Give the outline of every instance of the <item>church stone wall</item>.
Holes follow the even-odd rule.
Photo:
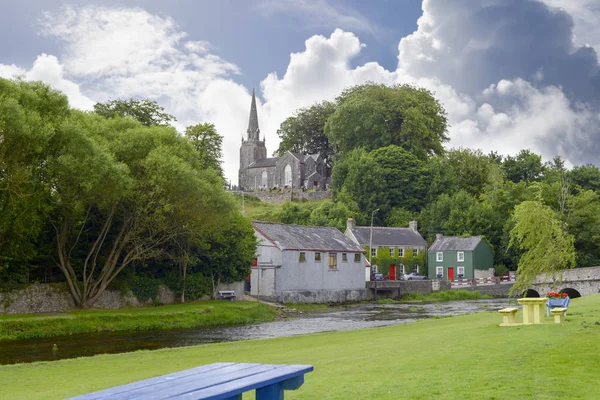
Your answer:
[[[245,192],[244,195],[247,196],[254,197],[264,202],[271,203],[282,203],[290,200],[290,189],[279,192],[260,191],[250,192]],[[315,191],[309,192],[294,188],[293,199],[298,200],[305,200],[310,201],[327,199],[331,197],[331,191]],[[232,192],[236,195],[241,196],[241,192]]]

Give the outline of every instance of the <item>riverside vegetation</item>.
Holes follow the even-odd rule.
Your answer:
[[[272,307],[256,302],[205,301],[183,304],[169,305],[146,308],[138,308],[114,310],[82,310],[53,315],[0,315],[0,341],[5,341],[38,338],[45,338],[66,335],[107,331],[137,331],[162,330],[224,326],[243,325],[271,321],[277,318],[277,311]]]
[[[580,399],[593,397],[597,390],[597,371],[600,364],[596,346],[600,338],[600,294],[573,299],[564,325],[547,324],[506,328],[497,326],[502,318],[496,313],[479,313],[439,319],[424,320],[408,324],[349,331],[332,332],[273,339],[211,344],[182,348],[98,356],[45,363],[10,365],[0,367],[1,398],[49,399],[69,397],[214,362],[296,363],[314,365],[314,371],[306,376],[305,384],[297,391],[285,395],[291,399],[421,399],[425,398],[448,399],[504,399],[525,398],[546,399],[569,398]]]

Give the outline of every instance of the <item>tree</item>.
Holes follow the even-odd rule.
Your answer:
[[[163,107],[159,106],[157,102],[147,99],[133,99],[125,100],[118,99],[108,101],[104,103],[96,103],[93,110],[98,114],[106,118],[113,118],[118,116],[123,117],[128,116],[133,118],[145,126],[162,125],[169,125],[171,121],[176,121],[175,117],[165,112]]]
[[[333,148],[324,132],[325,125],[328,118],[335,110],[335,104],[327,101],[315,104],[307,108],[303,108],[296,111],[294,116],[288,118],[282,122],[277,132],[281,140],[275,155],[281,157],[287,150],[293,153],[306,154],[314,154],[319,153],[324,158],[330,161],[334,152]]]
[[[222,153],[221,155],[223,137],[216,132],[215,124],[205,123],[191,126],[188,126],[185,131],[185,135],[196,150],[198,154],[202,168],[210,168],[218,172],[220,176],[224,176],[221,164]]]
[[[345,90],[337,99],[338,105],[327,121],[325,128],[325,132],[331,143],[344,153],[360,147],[368,151],[391,145],[398,145],[419,158],[424,159],[434,154],[444,154],[442,143],[448,140],[446,111],[428,90],[407,85],[386,86],[382,84],[370,84],[355,86]]]
[[[592,164],[588,164],[583,166],[576,166],[571,170],[568,173],[569,180],[575,185],[585,190],[592,190],[600,193],[600,169]]]
[[[570,198],[567,205],[568,211],[564,218],[568,228],[568,232],[574,237],[574,243],[577,254],[577,265],[580,267],[588,267],[595,266],[600,264],[600,196],[595,192],[591,190],[583,190]]]
[[[537,201],[526,201],[515,207],[514,216],[515,225],[510,232],[510,246],[515,246],[523,251],[518,264],[517,279],[510,292],[511,296],[516,293],[522,293],[537,279],[538,275],[543,274],[549,279],[556,280],[560,272],[575,266],[576,255],[573,236],[568,233],[565,225],[551,208]]]
[[[70,113],[66,96],[39,82],[11,81],[0,78],[0,281],[7,283],[14,280],[25,283],[30,261],[42,246],[38,242],[39,235],[45,228],[47,216],[52,207],[49,197],[51,191],[45,168],[48,159],[56,150],[56,130]]]
[[[490,160],[489,156],[483,154],[479,149],[475,150],[464,148],[450,150],[445,156],[444,163],[451,176],[452,181],[458,190],[463,190],[475,197],[479,197],[483,192],[485,187],[489,182],[489,177],[491,169],[495,164]]]
[[[57,206],[50,220],[55,231],[58,266],[63,273],[76,304],[84,308],[89,307],[116,277],[132,263],[159,258],[164,255],[166,245],[181,236],[193,233],[199,235],[219,226],[220,217],[234,209],[233,200],[222,190],[222,181],[214,171],[202,169],[193,147],[172,128],[162,126],[144,127],[135,121],[119,119],[103,120],[94,115],[77,112],[61,131],[63,145],[59,156],[49,162],[54,190],[53,201]]]
[[[212,298],[216,295],[217,286],[221,283],[228,283],[245,280],[251,271],[251,267],[256,253],[257,241],[253,228],[249,220],[242,216],[239,211],[235,210],[220,218],[220,227],[209,232],[203,237],[204,249],[199,255],[199,263],[190,269],[194,272],[198,272],[210,279],[212,288]]]
[[[503,169],[508,179],[516,183],[523,181],[529,182],[538,181],[544,175],[544,167],[541,156],[534,153],[527,149],[523,149],[514,157],[510,156],[506,156],[502,164]]]

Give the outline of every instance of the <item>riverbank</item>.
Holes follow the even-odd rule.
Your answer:
[[[0,367],[1,398],[64,398],[218,361],[271,363],[289,363],[312,364],[316,370],[306,376],[306,383],[297,391],[285,395],[291,399],[411,399],[434,398],[438,399],[591,398],[597,389],[597,370],[600,364],[596,346],[600,338],[600,294],[572,300],[565,323],[560,325],[550,324],[514,327],[498,327],[502,317],[497,313],[480,313],[377,328],[289,337],[274,339],[224,343],[113,355],[106,355],[44,363],[11,365]]]
[[[193,328],[207,328],[221,326],[246,325],[276,320],[278,314],[277,310],[272,307],[257,302],[205,301],[191,303],[140,308],[135,308],[115,310],[80,310],[57,314],[32,314],[0,315],[0,342],[15,340],[38,338],[47,338],[59,336],[86,333],[105,332],[166,330]]]

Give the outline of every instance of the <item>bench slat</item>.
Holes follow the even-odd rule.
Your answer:
[[[215,363],[211,364],[173,373],[126,384],[112,388],[83,395],[71,398],[70,400],[91,400],[112,398],[117,395],[143,388],[158,385],[162,385],[168,382],[172,384],[174,380],[184,378],[188,376],[195,376],[199,374],[214,372],[223,368],[242,364],[230,363]]]
[[[257,374],[272,369],[271,365],[253,364],[238,364],[232,366],[204,373],[189,375],[175,381],[164,382],[164,384],[140,388],[134,391],[126,393],[121,399],[123,400],[136,399],[145,399],[149,400],[170,398],[196,390],[204,389],[224,384],[228,382]]]
[[[264,390],[265,393],[279,392],[277,386],[282,390],[285,388],[293,389],[296,385],[301,385],[303,381],[296,380],[297,377],[304,376],[304,374],[313,371],[312,365],[272,365],[273,368],[255,375],[232,381],[219,385],[197,390],[169,398],[174,399],[192,399],[223,400],[228,399],[238,394],[255,389],[266,388],[275,385],[276,387],[271,390]],[[264,399],[269,399],[272,397],[264,397]],[[285,382],[292,381],[289,385]],[[257,400],[261,399],[257,395]]]

